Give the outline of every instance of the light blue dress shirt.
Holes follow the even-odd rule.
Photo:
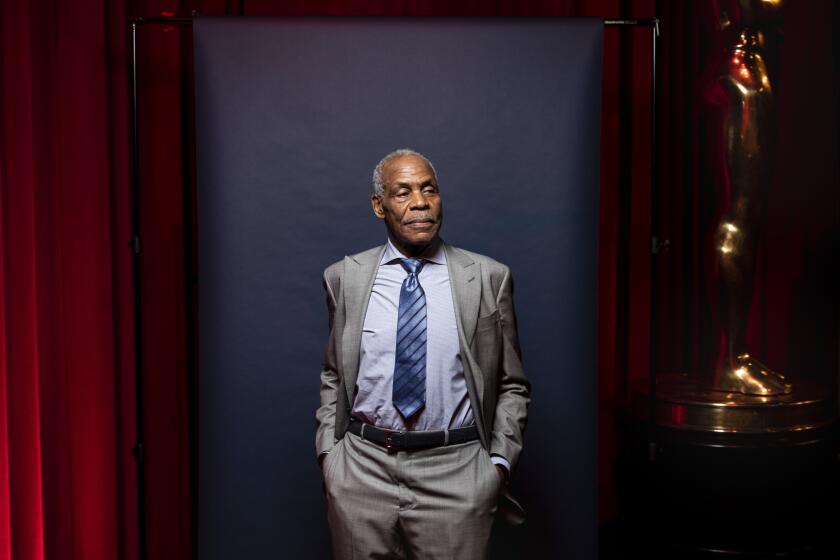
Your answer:
[[[363,326],[356,396],[351,415],[358,420],[389,430],[439,430],[465,427],[475,423],[467,390],[461,358],[455,311],[446,258],[441,239],[418,257],[426,261],[417,278],[426,295],[427,321],[426,403],[423,409],[412,417],[408,426],[392,403],[393,376],[395,364],[396,340],[400,290],[407,273],[398,260],[406,257],[388,240],[376,273]],[[508,459],[498,455],[491,455],[494,464],[501,465],[509,472],[510,466]]]
[[[427,319],[426,390],[426,405],[411,418],[409,426],[392,403],[393,376],[395,365],[396,337],[400,291],[407,274],[399,261],[405,258],[389,239],[378,268],[371,292],[362,332],[357,390],[352,415],[357,419],[384,429],[437,430],[458,428],[474,424],[461,358],[453,300],[443,243],[438,242],[419,257],[426,262],[417,277],[426,297]]]

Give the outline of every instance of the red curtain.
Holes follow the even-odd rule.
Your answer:
[[[127,112],[125,90],[124,7],[84,0],[77,2],[0,2],[0,264],[0,558],[22,560],[47,558],[104,559],[136,557],[136,477],[130,451],[135,439],[134,412],[134,360],[129,207]]]
[[[662,369],[689,368],[696,362],[703,298],[699,277],[708,192],[703,116],[698,97],[710,44],[703,22],[705,3],[644,0],[449,2],[433,0],[323,2],[287,1],[20,1],[0,3],[0,442],[0,559],[137,558],[141,543],[148,559],[190,558],[191,550],[195,412],[190,401],[197,382],[194,355],[195,295],[194,198],[190,32],[163,25],[141,26],[138,31],[141,251],[140,269],[142,396],[145,517],[138,519],[137,467],[130,452],[136,440],[135,343],[132,270],[127,73],[127,15],[266,15],[659,16],[663,22],[660,42],[658,156],[660,235],[671,238],[673,250],[659,266],[658,318],[661,336],[657,358]],[[828,0],[787,5],[785,63],[778,96],[782,158],[769,193],[761,304],[751,328],[778,369],[836,372],[837,294],[837,85],[832,73],[832,23],[838,15]],[[630,383],[646,377],[650,362],[650,32],[608,29],[605,36],[599,248],[598,382],[599,516],[604,521],[617,512],[612,467]],[[146,539],[137,542],[141,521]]]

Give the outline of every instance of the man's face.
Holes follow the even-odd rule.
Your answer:
[[[409,155],[395,158],[388,162],[383,169],[384,194],[381,199],[373,194],[372,199],[373,211],[378,218],[385,220],[388,231],[398,248],[422,248],[432,242],[437,236],[442,220],[442,205],[435,176],[427,163],[421,158]]]

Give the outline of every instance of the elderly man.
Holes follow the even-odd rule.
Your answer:
[[[438,236],[442,221],[442,205],[436,173],[429,159],[411,150],[397,150],[381,160],[374,170],[373,214],[384,222],[389,236],[385,244],[348,257],[329,266],[323,273],[331,328],[321,376],[321,404],[317,410],[316,448],[323,472],[335,558],[485,559],[492,525],[498,505],[512,522],[521,521],[522,510],[506,490],[522,448],[531,388],[522,368],[512,293],[513,281],[508,267],[490,258],[448,245]]]

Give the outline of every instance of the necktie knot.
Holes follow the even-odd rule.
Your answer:
[[[423,267],[425,263],[423,260],[414,258],[408,258],[404,259],[400,259],[400,263],[407,272],[416,276],[420,271]]]

